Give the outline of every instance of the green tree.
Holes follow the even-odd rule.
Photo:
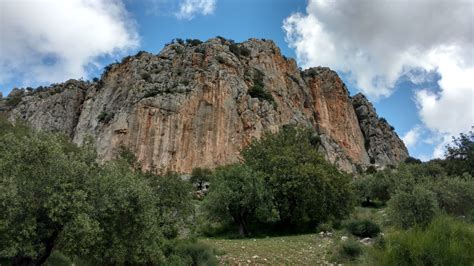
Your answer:
[[[402,228],[409,228],[415,226],[419,226],[424,227],[430,223],[433,218],[438,214],[438,205],[434,193],[420,185],[415,185],[415,186],[406,190],[398,190],[388,203],[389,217],[394,224]]]
[[[349,176],[340,172],[336,167],[327,162],[321,154],[317,152],[318,142],[314,132],[308,129],[292,126],[285,126],[276,134],[266,134],[261,140],[252,142],[242,153],[246,163],[255,170],[265,173],[266,181],[269,188],[282,225],[313,225],[331,218],[338,219],[348,214],[352,209],[354,197],[351,189]]]
[[[249,234],[249,223],[251,219],[256,220],[258,214],[264,213],[269,207],[267,194],[263,177],[260,173],[254,171],[246,165],[235,164],[222,167],[216,169],[211,179],[212,185],[208,195],[205,199],[204,208],[211,219],[215,219],[220,221],[232,219],[233,223],[238,226],[240,236],[244,236]]]
[[[136,264],[159,263],[164,262],[163,247],[168,239],[176,236],[177,224],[185,219],[190,212],[190,187],[175,174],[157,176],[150,173],[144,174],[133,167],[128,158],[120,158],[102,165],[96,163],[97,157],[92,146],[78,147],[68,142],[64,136],[50,133],[36,132],[22,126],[0,122],[0,258],[9,258],[14,265],[40,265],[45,262],[53,250],[57,249],[67,255],[85,257],[96,264]]]
[[[89,214],[93,208],[88,197],[88,178],[96,173],[95,155],[90,148],[73,149],[71,145],[65,145],[65,138],[56,134],[36,133],[21,126],[23,130],[18,130],[18,126],[2,123],[0,143],[0,257],[12,258],[13,263],[19,265],[38,265],[44,263],[65,231],[80,230],[71,225],[81,223],[90,228],[89,232],[97,232],[98,225]],[[84,235],[84,239],[88,239],[89,235]]]
[[[467,134],[461,133],[459,137],[453,139],[452,143],[446,147],[447,149],[445,155],[446,157],[445,166],[449,174],[457,175],[461,175],[468,172],[472,176],[474,176],[474,132],[470,132]]]
[[[209,179],[212,173],[209,169],[197,167],[192,170],[190,181],[194,184],[197,184],[197,188],[198,190],[202,190],[205,182],[209,182]]]

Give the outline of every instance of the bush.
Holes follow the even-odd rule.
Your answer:
[[[474,213],[474,183],[472,177],[466,175],[465,179],[458,177],[446,178],[437,182],[435,182],[431,185],[431,189],[435,194],[440,208],[450,215],[461,216],[466,216],[470,220],[472,220]]]
[[[250,49],[247,48],[243,46],[240,46],[234,43],[231,43],[229,46],[229,50],[233,53],[238,57],[242,56],[246,57],[250,55],[251,53]]]
[[[378,235],[381,231],[379,226],[375,223],[369,220],[353,220],[348,223],[346,227],[349,232],[354,235],[363,238],[370,237],[372,238]]]
[[[253,85],[248,91],[249,95],[253,98],[256,98],[267,101],[271,103],[275,102],[273,96],[264,89],[265,88],[259,85]]]
[[[361,255],[363,252],[361,245],[357,242],[353,240],[349,240],[344,242],[343,242],[339,250],[339,255],[343,258],[353,259]]]
[[[179,241],[178,243],[174,242],[172,247],[170,247],[170,253],[167,259],[169,265],[183,265],[204,266],[219,265],[217,260],[213,249],[206,245],[198,242],[191,242]]]
[[[376,206],[376,204],[372,201],[377,200],[384,203],[390,199],[390,196],[396,185],[391,175],[388,171],[382,171],[371,175],[367,175],[356,179],[353,183],[357,194],[359,198],[363,203],[364,206]]]
[[[436,215],[437,214],[438,206],[434,193],[424,188],[417,184],[416,186],[406,191],[404,190],[399,190],[388,203],[388,211],[391,221],[396,225],[402,228],[407,228],[415,226],[419,226],[423,227],[429,224]]]
[[[10,97],[6,98],[6,105],[11,108],[15,108],[22,100],[22,97],[20,96],[13,96],[15,97]]]
[[[106,124],[107,124],[113,119],[114,115],[114,113],[109,113],[104,111],[100,113],[97,118],[99,122]]]
[[[473,247],[474,249],[474,226],[449,217],[442,216],[435,219],[425,230],[417,228],[395,234],[389,237],[385,245],[385,249],[376,249],[373,253],[373,260],[379,265],[464,265],[469,266],[474,264]]]
[[[141,78],[146,81],[149,82],[153,81],[152,80],[151,75],[147,72],[142,72],[141,74]]]
[[[190,45],[191,46],[196,46],[201,44],[202,42],[201,40],[197,39],[186,39],[186,44]]]

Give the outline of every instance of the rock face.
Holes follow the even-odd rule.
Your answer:
[[[71,136],[74,142],[81,144],[88,135],[95,139],[99,154],[105,160],[112,159],[123,145],[135,153],[145,169],[153,168],[189,172],[196,167],[210,167],[240,161],[239,151],[255,138],[259,138],[266,132],[276,132],[284,124],[296,124],[314,128],[320,135],[322,142],[321,148],[326,157],[345,171],[354,172],[357,165],[366,166],[372,162],[381,166],[396,164],[408,156],[405,146],[387,123],[379,120],[372,106],[364,97],[358,95],[351,99],[345,86],[335,72],[321,67],[300,71],[293,59],[288,59],[281,55],[279,48],[271,41],[251,39],[240,44],[221,38],[215,38],[202,43],[195,41],[185,43],[180,41],[168,45],[157,55],[141,52],[134,56],[124,58],[122,62],[108,66],[101,79],[91,82],[73,80],[44,89],[15,91],[15,95],[7,97],[10,119],[24,119],[34,127],[49,130],[59,130]]]
[[[399,162],[405,160],[408,156],[408,152],[402,140],[398,136],[394,130],[384,118],[379,118],[374,107],[363,94],[359,93],[352,98],[352,103],[356,112],[365,140],[365,147],[369,155],[371,164],[375,164],[379,166],[394,165],[394,162]]]

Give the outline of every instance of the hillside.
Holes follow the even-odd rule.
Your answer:
[[[23,119],[35,128],[65,132],[75,143],[82,144],[89,135],[95,140],[100,157],[105,161],[114,158],[122,146],[127,147],[136,154],[145,169],[168,169],[180,172],[189,172],[196,167],[210,167],[240,161],[239,151],[255,138],[259,138],[266,132],[276,132],[282,125],[297,124],[314,128],[321,140],[321,148],[326,158],[348,172],[355,172],[370,165],[381,167],[396,165],[408,157],[407,149],[390,125],[383,118],[379,118],[370,102],[361,94],[351,97],[345,85],[334,71],[323,67],[312,68],[302,71],[293,59],[285,58],[273,41],[252,39],[239,44],[223,38],[214,38],[202,43],[198,40],[178,41],[169,44],[158,54],[143,52],[125,58],[119,63],[109,65],[101,77],[92,82],[72,80],[45,88],[30,89],[14,89],[9,96],[0,100],[0,108],[7,112],[10,119]]]

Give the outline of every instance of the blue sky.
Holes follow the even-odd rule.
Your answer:
[[[473,0],[446,1],[402,0],[358,1],[342,0],[335,2],[323,0],[100,0],[93,1],[87,0],[0,0],[0,90],[5,96],[14,87],[46,85],[72,78],[88,79],[99,76],[104,66],[140,50],[157,53],[174,38],[194,38],[205,40],[219,35],[240,42],[250,38],[264,38],[274,40],[286,56],[295,58],[303,68],[320,65],[328,66],[337,71],[348,86],[351,93],[363,92],[371,99],[380,115],[388,120],[407,144],[411,155],[425,160],[442,155],[443,147],[453,135],[468,131],[474,123],[473,118],[474,85],[472,17]],[[432,16],[442,10],[445,16]]]

